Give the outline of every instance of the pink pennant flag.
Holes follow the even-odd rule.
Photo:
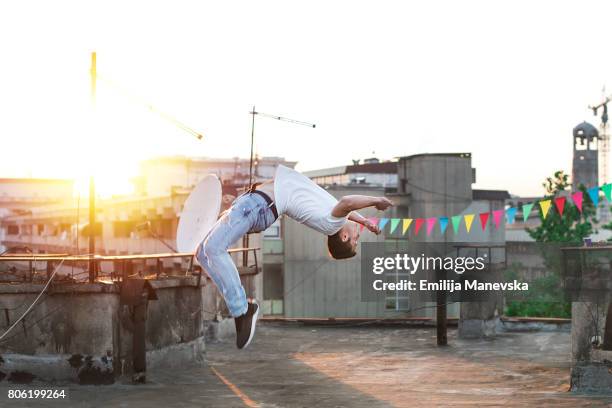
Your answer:
[[[433,217],[435,218],[428,218],[427,221],[427,236],[429,236],[430,235],[437,220],[437,218]]]
[[[371,223],[377,226],[378,226],[379,219],[376,217],[370,217],[368,218],[367,218]]]
[[[566,198],[564,197],[557,197],[559,198],[555,198],[554,203],[555,201],[555,205],[561,217],[563,215],[564,207],[566,200]]]
[[[501,209],[500,210],[496,210],[491,213],[493,213],[493,217],[495,228],[497,229],[499,228],[501,219],[505,210]]]
[[[423,218],[419,218],[415,219],[415,235],[419,235],[418,234],[422,226],[425,221]]]
[[[480,213],[479,215],[481,223],[482,230],[485,231],[488,219],[489,219],[489,213],[487,212],[485,213]]]
[[[572,194],[572,198],[576,206],[581,213],[582,211],[583,193],[580,191],[579,191]]]

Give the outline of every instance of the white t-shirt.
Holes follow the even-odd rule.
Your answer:
[[[296,171],[287,167],[279,165],[276,171],[274,185],[275,204],[279,215],[285,214],[295,220],[326,235],[334,235],[346,222],[348,217],[336,217],[331,214],[332,210],[339,201],[307,177]]]

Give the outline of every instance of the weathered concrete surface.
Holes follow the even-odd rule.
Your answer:
[[[596,392],[612,394],[612,352],[598,349],[603,339],[607,307],[588,302],[572,302],[571,354],[573,365],[571,369],[571,386],[573,391],[586,392]]]
[[[4,365],[0,360],[0,382],[8,381],[14,373],[24,373],[31,377],[47,380],[72,380],[82,384],[93,383],[105,384],[122,375],[132,373],[134,319],[132,306],[120,304],[119,284],[62,284],[52,285],[26,317],[0,344],[0,358],[6,356]],[[150,281],[156,292],[157,300],[149,300],[146,317],[145,349],[152,366],[176,367],[193,360],[201,359],[204,351],[204,328],[202,303],[204,287],[197,286],[197,278],[189,276]],[[2,333],[25,312],[44,286],[36,284],[20,284],[16,285],[0,284],[0,329]]]
[[[434,328],[322,327],[284,326],[266,324],[258,328],[258,333],[249,350],[237,351],[231,341],[207,344],[207,364],[173,370],[155,370],[148,373],[150,383],[136,386],[120,384],[105,386],[69,386],[70,401],[37,401],[29,405],[39,407],[185,407],[245,407],[245,400],[261,407],[363,407],[500,406],[577,407],[610,406],[612,398],[569,394],[569,334],[556,332],[520,333],[501,333],[493,340],[459,340],[455,330],[449,330],[449,348],[436,348]],[[7,384],[0,383],[0,405],[6,393]],[[230,389],[224,380],[235,389]]]
[[[518,317],[503,317],[498,320],[496,330],[498,332],[533,332],[537,331],[560,332],[571,333],[571,319],[553,318],[540,318]]]

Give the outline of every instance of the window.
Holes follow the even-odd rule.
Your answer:
[[[410,298],[401,291],[387,291],[385,306],[386,310],[405,311],[410,311]],[[410,280],[412,276],[409,272],[400,272],[396,270],[385,273],[385,282],[393,282],[397,283],[403,280]]]

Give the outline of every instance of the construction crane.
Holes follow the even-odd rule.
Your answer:
[[[604,96],[603,101],[596,105],[589,105],[589,109],[593,110],[593,115],[597,116],[600,109],[602,108],[599,137],[600,142],[599,151],[599,165],[602,184],[608,183],[609,179],[609,163],[610,137],[608,129],[608,115],[607,104],[612,100],[612,96],[605,96],[605,86],[603,90]]]

